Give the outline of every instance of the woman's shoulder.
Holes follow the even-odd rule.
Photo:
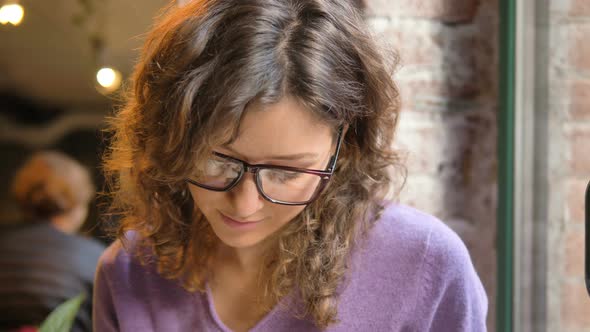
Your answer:
[[[119,292],[124,293],[132,292],[148,285],[154,289],[160,289],[175,290],[181,287],[178,280],[174,280],[166,279],[158,273],[157,265],[155,256],[149,254],[149,250],[142,246],[140,239],[134,232],[128,232],[123,239],[118,239],[111,244],[103,253],[99,260],[97,268],[97,279],[106,280],[117,280],[109,286],[116,288]]]
[[[466,246],[456,233],[440,220],[428,214],[404,205],[388,204],[381,213],[370,230],[358,245],[353,253],[347,286],[342,293],[342,316],[352,327],[361,324],[346,317],[357,317],[359,307],[372,312],[376,321],[382,321],[391,328],[390,324],[397,326],[410,326],[409,330],[447,330],[458,331],[485,330],[485,317],[487,310],[487,300],[485,291],[474,268]],[[443,311],[451,307],[459,311],[453,313]]]
[[[459,236],[441,220],[431,215],[411,207],[398,204],[388,203],[384,208],[378,219],[361,244],[361,250],[364,256],[368,254],[381,262],[419,267],[422,271],[430,269],[443,269],[452,266],[454,271],[457,266],[461,269],[472,269],[472,265],[468,250]]]
[[[440,247],[439,249],[446,249],[452,251],[466,248],[457,234],[448,226],[442,221],[436,217],[412,207],[399,204],[389,203],[385,205],[379,218],[375,223],[373,228],[368,234],[369,241],[379,245],[386,246],[394,245],[396,243],[405,243],[409,249],[416,249],[411,246],[422,245]]]
[[[123,239],[117,239],[106,248],[99,259],[98,268],[108,273],[114,273],[115,271],[119,273],[129,273],[133,269],[147,269],[147,266],[140,263],[138,256],[139,248],[139,236],[134,232],[127,232]]]
[[[101,257],[94,284],[94,310],[95,330],[100,331],[165,331],[169,330],[180,331],[190,330],[188,326],[195,326],[204,320],[206,307],[199,294],[187,291],[182,287],[178,280],[165,278],[158,274],[153,261],[142,264],[135,253],[144,251],[132,233],[110,244]],[[173,308],[179,310],[167,310]]]

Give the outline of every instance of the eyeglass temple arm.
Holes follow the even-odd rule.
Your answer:
[[[337,144],[335,153],[331,159],[330,159],[328,171],[333,172],[335,169],[335,165],[338,158],[339,153],[341,145],[343,138],[343,127],[341,127],[340,126],[337,140]]]

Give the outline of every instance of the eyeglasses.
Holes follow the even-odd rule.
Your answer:
[[[201,169],[197,169],[194,175],[186,179],[189,183],[205,189],[221,192],[228,191],[235,187],[246,172],[252,173],[259,193],[264,199],[273,203],[285,205],[307,205],[317,198],[330,179],[334,172],[342,140],[342,127],[338,134],[336,150],[335,154],[331,157],[326,170],[317,170],[265,164],[250,164],[242,160],[217,152],[213,152],[211,157],[206,161]]]

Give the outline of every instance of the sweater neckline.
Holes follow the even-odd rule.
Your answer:
[[[218,315],[216,311],[211,290],[208,283],[206,283],[205,288],[206,292],[205,292],[208,309],[213,321],[221,331],[226,332],[234,332],[230,328],[226,326]],[[251,328],[247,331],[254,332],[260,330],[263,326],[268,325],[270,321],[274,320],[279,313],[280,307],[284,305],[285,300],[288,296],[282,299],[267,313]]]

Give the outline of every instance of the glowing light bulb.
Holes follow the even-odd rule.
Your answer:
[[[113,68],[108,67],[104,67],[97,71],[96,77],[98,84],[107,92],[112,92],[119,88],[121,84],[121,73]]]
[[[9,23],[15,26],[19,25],[21,23],[24,16],[24,9],[20,4],[16,3],[12,3],[10,4],[6,4],[0,7],[0,23],[4,25]]]

